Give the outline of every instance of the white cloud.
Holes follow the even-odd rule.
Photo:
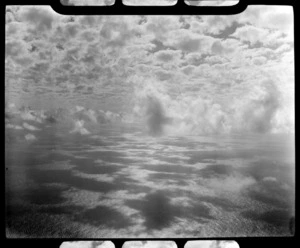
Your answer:
[[[77,121],[76,120],[74,124],[75,124],[74,130],[73,128],[72,132],[71,130],[70,133],[78,133],[82,135],[86,135],[91,133],[85,128],[84,127],[84,121],[82,120],[78,120]]]
[[[31,6],[33,7],[22,7],[19,13],[21,20],[28,22],[33,27],[37,30],[34,31],[37,31],[42,32],[51,30],[55,21],[55,16],[57,16],[56,12],[52,10],[52,8],[48,6],[43,6],[35,7]]]
[[[225,190],[223,191],[234,192],[240,192],[244,189],[256,183],[256,180],[251,177],[244,177],[236,175],[232,175],[234,176],[228,176],[224,178],[218,178],[214,179],[206,180],[209,187],[213,188],[215,190],[220,191]]]
[[[175,62],[175,63],[179,61],[181,57],[182,56],[181,51],[177,50],[161,50],[155,53],[155,58],[162,64],[166,63],[170,63]]]
[[[176,30],[180,28],[181,25],[177,16],[147,16],[147,22],[145,25],[145,29],[144,31],[146,35],[152,34],[155,35],[150,38],[155,39],[156,39],[163,42],[168,38],[169,34],[172,30]]]
[[[247,41],[251,43],[250,44],[254,45],[255,43],[260,42],[265,40],[269,33],[268,30],[263,29],[248,25],[247,25],[237,29],[234,34],[231,35],[234,37],[236,37],[243,41]]]
[[[253,58],[252,62],[254,63],[252,64],[259,66],[265,64],[267,61],[266,57],[262,56],[257,57]]]
[[[268,6],[266,5],[258,6],[252,5],[254,6],[249,6],[246,10],[243,15],[240,15],[239,21],[243,23],[249,23],[257,27],[261,28],[276,29],[280,31],[288,36],[290,40],[293,39],[293,8],[290,6]]]
[[[35,115],[34,111],[28,111],[26,110],[21,113],[21,117],[24,121],[25,120],[35,121],[39,123],[42,123],[41,117],[40,119],[39,117]]]
[[[173,47],[187,53],[198,52],[202,52],[202,54],[209,53],[209,50],[215,39],[213,37],[197,34],[190,31],[186,29],[178,29],[180,30],[175,30],[170,32],[167,39],[164,42],[165,45]]]
[[[25,137],[26,140],[29,141],[33,141],[37,139],[33,134],[26,134]]]
[[[6,128],[10,128],[18,130],[23,130],[24,128],[22,126],[10,124],[8,124],[7,123]]]
[[[273,177],[265,177],[264,176],[263,181],[270,182],[277,182],[277,179]]]
[[[29,102],[37,102],[35,93],[43,92],[53,102],[63,102],[69,105],[81,104],[94,106],[81,115],[87,128],[92,133],[91,126],[101,119],[105,121],[127,119],[138,112],[133,110],[140,108],[142,113],[145,104],[141,99],[147,95],[155,96],[166,111],[166,117],[175,118],[173,124],[179,125],[183,130],[191,128],[204,131],[220,129],[226,132],[236,130],[235,126],[245,126],[246,130],[255,130],[254,126],[267,120],[263,115],[266,106],[260,106],[260,110],[249,110],[249,105],[257,107],[267,102],[257,100],[255,105],[249,97],[259,86],[266,72],[278,87],[278,94],[284,99],[272,113],[268,132],[292,127],[293,119],[284,114],[283,110],[293,106],[286,100],[293,97],[293,38],[290,32],[292,25],[292,8],[286,7],[250,6],[242,14],[227,16],[131,16],[118,17],[108,16],[100,17],[64,16],[56,14],[50,7],[9,7],[10,20],[6,27],[7,56],[6,66],[14,75],[17,71],[26,77],[33,77],[37,87],[27,87],[32,83],[19,83],[7,88],[9,92],[27,91]],[[27,112],[22,114],[23,119],[41,122],[43,117]],[[254,114],[255,120],[246,125],[243,118],[245,110]],[[100,114],[96,110],[98,105],[105,106],[105,113]],[[246,97],[242,104],[237,100],[231,100],[242,95]],[[110,114],[107,110],[113,113],[125,111],[122,118],[119,114]],[[39,76],[41,71],[47,72],[47,78]],[[136,74],[140,83],[130,79]],[[180,109],[186,109],[191,116],[184,114]],[[277,24],[276,17],[284,22]],[[55,96],[49,92],[58,92]],[[26,98],[22,96],[20,101]]]
[[[24,124],[23,122],[23,127],[26,129],[33,131],[35,131],[42,130],[38,128],[25,122]]]

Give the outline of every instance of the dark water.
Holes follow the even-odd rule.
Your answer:
[[[288,236],[292,234],[294,225],[295,173],[294,145],[293,137],[276,135],[262,136],[230,136],[148,137],[137,130],[109,127],[94,135],[71,134],[50,127],[42,131],[34,133],[36,140],[26,141],[22,130],[6,130],[5,164],[6,168],[6,217],[7,237],[64,237],[85,238],[150,237],[199,237],[254,236]]]

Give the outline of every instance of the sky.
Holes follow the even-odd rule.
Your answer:
[[[122,114],[136,122],[146,122],[150,131],[162,130],[167,124],[169,132],[184,133],[214,133],[219,132],[294,133],[294,54],[293,9],[289,6],[263,6],[250,6],[241,14],[226,16],[67,16],[58,14],[49,6],[10,6],[6,7],[5,91],[6,105],[13,104],[18,107],[29,106],[34,109],[69,108],[79,105],[88,108]]]

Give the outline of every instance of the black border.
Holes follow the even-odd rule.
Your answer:
[[[91,15],[132,15],[136,14],[143,15],[218,15],[229,15],[241,13],[247,8],[247,5],[288,5],[293,7],[294,13],[294,44],[296,44],[297,37],[295,33],[297,20],[296,4],[298,0],[279,0],[271,1],[263,0],[259,1],[255,0],[239,0],[239,4],[233,6],[215,7],[206,7],[190,6],[184,3],[184,0],[178,0],[177,4],[173,6],[126,6],[121,3],[122,0],[116,0],[115,4],[110,6],[90,6],[86,7],[78,6],[63,6],[59,0],[7,0],[4,6],[2,19],[3,23],[2,27],[5,27],[5,7],[7,5],[50,5],[57,12],[61,14],[84,15],[88,14]],[[240,237],[196,238],[110,238],[84,239],[72,238],[6,238],[5,215],[4,210],[3,241],[4,247],[45,247],[58,248],[65,241],[75,241],[108,240],[113,242],[116,248],[121,248],[125,241],[136,240],[171,240],[176,242],[178,248],[184,248],[185,243],[190,240],[235,240],[241,248],[253,247],[257,248],[274,247],[296,247],[298,242],[297,223],[297,181],[296,184],[296,195],[295,232],[294,236],[288,237]],[[294,50],[295,54],[295,129],[297,125],[296,111],[297,107],[296,94],[296,85],[297,79],[296,74],[296,50],[296,45]],[[2,39],[2,47],[3,55],[5,50],[5,39]],[[3,90],[3,106],[5,102],[4,88]],[[295,131],[295,145],[297,142],[297,132]],[[5,183],[5,166],[3,166],[4,175],[3,177]],[[5,38],[5,28],[4,28],[2,33]],[[297,179],[297,168],[295,174]],[[296,147],[296,155],[297,153],[297,145]],[[4,72],[5,67],[2,67]]]

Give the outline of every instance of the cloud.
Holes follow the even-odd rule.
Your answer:
[[[255,82],[255,87],[251,86],[250,82],[236,87],[249,87],[249,91],[242,90],[243,98],[234,98],[226,105],[218,103],[216,99],[205,96],[205,90],[207,90],[210,82],[204,81],[202,87],[198,80],[197,85],[189,84],[191,91],[197,92],[199,88],[203,91],[203,95],[193,94],[188,95],[186,90],[184,94],[179,94],[175,98],[170,95],[170,90],[171,86],[175,91],[174,81],[170,86],[159,84],[153,79],[140,77],[136,77],[135,81],[136,89],[135,93],[136,97],[135,112],[148,124],[148,129],[153,131],[154,125],[160,133],[183,135],[183,134],[218,133],[271,133],[279,131],[277,119],[283,104],[277,85],[280,82],[274,82],[271,78],[262,79],[259,83]],[[224,81],[223,86],[220,82],[216,82],[218,88],[226,87],[231,84],[230,80],[226,81],[219,79]],[[280,127],[282,131],[286,129],[286,124]],[[210,67],[207,64],[207,69],[203,69],[203,73]],[[220,72],[220,69],[215,70]]]
[[[160,81],[163,81],[172,79],[174,75],[169,71],[165,70],[158,70],[154,72],[156,73],[155,74]]]
[[[26,141],[33,141],[37,139],[33,134],[26,134],[25,137]]]
[[[15,42],[6,43],[5,49],[6,55],[7,56],[17,56],[21,51],[22,53],[22,47],[20,43],[15,41]]]
[[[180,133],[248,132],[293,132],[294,127],[293,112],[293,105],[287,103],[293,99],[293,43],[288,31],[292,25],[292,19],[286,15],[292,13],[290,8],[275,8],[268,6],[250,6],[243,14],[228,16],[150,16],[122,17],[74,16],[68,17],[59,15],[47,7],[26,7],[10,8],[6,11],[11,14],[9,22],[6,27],[6,70],[16,73],[17,69],[24,77],[20,81],[33,80],[38,85],[35,90],[28,90],[30,83],[22,84],[12,84],[15,91],[27,91],[30,99],[37,99],[35,93],[42,92],[52,100],[52,93],[56,92],[53,102],[63,102],[70,105],[78,98],[85,103],[91,104],[96,112],[97,105],[105,105],[110,112],[124,111],[122,118],[132,119],[131,115],[141,115],[136,121],[145,123],[152,118],[147,118],[145,109],[151,105],[145,96],[149,95],[158,102],[163,117],[172,118],[174,122],[160,125],[171,129],[170,134],[176,130]],[[263,73],[269,73],[274,86],[263,87],[261,82],[267,77]],[[136,81],[131,82],[132,75],[137,75],[145,85],[136,90]],[[110,120],[106,114],[95,113],[96,118],[104,122]],[[84,119],[86,125],[94,119],[91,114]],[[285,23],[276,28],[276,16]],[[47,72],[48,76],[42,77],[40,71]],[[271,24],[263,21],[270,20]]]
[[[275,182],[278,180],[274,177],[265,177],[264,176],[263,181],[271,181]]]
[[[246,10],[244,15],[240,15],[239,21],[243,23],[249,23],[258,27],[272,29],[277,29],[289,36],[292,31],[293,25],[293,10],[292,6],[274,6],[248,6],[247,10]]]
[[[54,16],[54,11],[51,11],[51,8],[43,7],[45,8],[30,7],[28,8],[22,8],[21,16],[22,20],[23,20],[29,23],[36,28],[36,31],[41,32],[48,31],[52,29],[53,23],[55,19]]]
[[[165,116],[164,111],[159,101],[156,99],[152,97],[148,97],[147,101],[146,114],[148,129],[151,135],[158,135],[162,134],[164,125],[169,122],[168,118]]]
[[[91,133],[85,128],[84,127],[84,122],[83,120],[79,120],[74,122],[75,126],[74,129],[69,133],[78,133],[82,135],[86,135]]]
[[[177,16],[147,16],[147,21],[145,25],[144,24],[145,28],[144,32],[148,34],[148,36],[150,31],[150,34],[153,33],[154,37],[152,37],[152,40],[155,39],[162,42],[169,38],[169,33],[173,30],[179,29],[181,25]]]
[[[4,127],[9,128],[10,128],[18,130],[23,130],[24,128],[22,126],[10,124],[8,124]]]
[[[255,65],[259,66],[265,64],[267,61],[266,57],[262,56],[258,56],[260,57],[256,57],[252,59],[252,63]]]
[[[207,185],[217,191],[224,190],[230,192],[235,192],[237,193],[252,186],[253,185],[255,185],[256,181],[254,178],[250,177],[245,177],[238,174],[235,174],[228,176],[220,178],[221,177],[216,178],[212,178],[208,180],[206,180]]]
[[[175,50],[160,50],[154,54],[156,59],[163,64],[166,63],[170,63],[175,62],[175,63],[180,60],[181,56],[182,56],[181,51]]]
[[[121,48],[125,46],[129,40],[133,38],[135,33],[135,30],[130,27],[127,23],[128,22],[121,22],[114,19],[109,20],[104,23],[100,32],[100,36],[106,40],[105,46],[115,48]]]
[[[264,40],[268,37],[269,33],[268,30],[256,27],[250,25],[246,25],[244,26],[236,29],[236,31],[230,36],[235,37],[241,39],[239,40],[250,42],[251,45],[253,45],[257,43],[258,42],[264,42]]]
[[[21,112],[21,118],[24,120],[28,120],[38,122],[38,123],[42,123],[42,121],[40,117],[35,115],[35,112],[33,111],[29,111],[25,110]]]
[[[23,127],[28,130],[35,131],[42,130],[25,122],[24,124],[23,122]]]
[[[164,45],[173,47],[177,49],[179,49],[186,53],[197,52],[202,52],[202,54],[208,53],[209,50],[211,46],[215,39],[212,37],[198,34],[186,29],[177,29],[179,30],[170,31],[168,37],[169,38],[164,41]]]
[[[257,132],[264,133],[272,130],[272,122],[275,115],[281,104],[280,101],[280,97],[279,92],[275,84],[272,80],[266,80],[261,83],[262,90],[259,94],[257,98],[251,99],[244,107],[242,114],[243,123],[243,127],[247,130]]]

